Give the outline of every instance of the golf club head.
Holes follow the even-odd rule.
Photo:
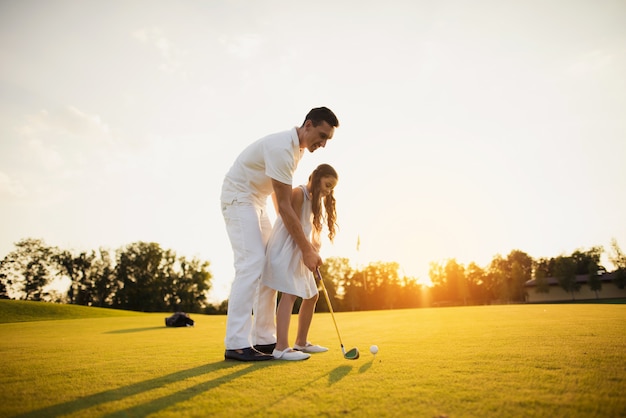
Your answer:
[[[360,353],[359,352],[357,347],[351,349],[343,355],[345,359],[354,360],[358,359],[360,357]]]

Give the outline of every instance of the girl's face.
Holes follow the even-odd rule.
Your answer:
[[[331,193],[337,184],[338,180],[335,177],[331,176],[325,176],[320,179],[320,196],[326,197],[327,196]]]

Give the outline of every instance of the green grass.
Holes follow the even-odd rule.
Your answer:
[[[0,384],[0,417],[37,417],[54,416],[81,417],[205,417],[274,416],[297,417],[339,416],[466,417],[613,417],[626,416],[626,310],[621,305],[518,305],[342,313],[335,315],[347,349],[358,346],[362,357],[354,362],[343,359],[330,315],[316,314],[309,339],[332,349],[328,353],[316,354],[304,362],[280,362],[243,363],[223,360],[224,316],[192,315],[197,325],[192,328],[164,328],[164,314],[134,314],[124,317],[84,317],[82,312],[74,319],[51,320],[47,312],[44,321],[0,323]],[[378,344],[380,351],[376,358],[369,353],[370,344]]]
[[[133,316],[140,315],[140,313],[120,310],[71,305],[57,304],[40,302],[5,300],[0,298],[0,323],[22,322],[65,319],[93,318],[106,317]]]

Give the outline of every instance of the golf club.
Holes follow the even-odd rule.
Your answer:
[[[354,360],[359,359],[359,352],[357,347],[353,348],[346,352],[338,329],[333,310],[328,293],[324,284],[319,268],[317,268],[316,271],[318,279],[321,284],[324,295],[335,327],[340,343],[342,352],[345,359]]]

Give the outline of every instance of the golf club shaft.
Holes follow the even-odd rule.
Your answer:
[[[338,328],[334,315],[333,309],[331,304],[330,299],[320,272],[319,267],[316,271],[319,280],[322,286],[322,289],[325,296],[330,313],[338,336],[343,354],[345,355],[345,351],[340,334]]]

